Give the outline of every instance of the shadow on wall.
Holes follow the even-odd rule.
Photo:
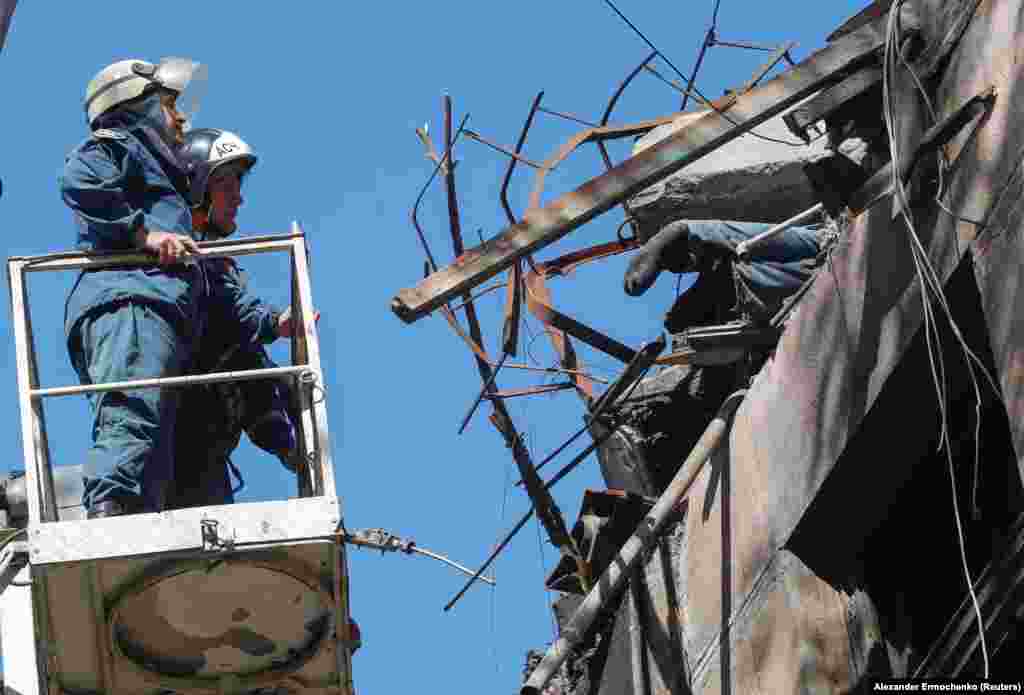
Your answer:
[[[875,609],[887,652],[883,661],[894,676],[909,676],[927,653],[966,595],[946,453],[938,451],[940,420],[923,332],[919,332],[786,546],[817,574],[841,591],[867,594],[868,601],[854,601],[855,611]],[[988,386],[982,385],[980,448],[975,468],[975,398],[970,379],[948,327],[943,327],[942,340],[949,392],[948,421],[958,500],[971,576],[975,580],[1005,540],[1005,535],[1024,504],[1024,497],[1004,405]],[[966,256],[948,283],[947,292],[953,312],[969,345],[993,373],[992,358],[970,257]],[[877,669],[878,655],[864,655]],[[997,662],[992,661],[992,676],[998,677]],[[1014,644],[1002,648],[1019,654]]]

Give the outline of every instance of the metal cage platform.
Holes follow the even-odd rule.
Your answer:
[[[319,692],[348,695],[352,692],[347,563],[330,446],[326,393],[316,387],[322,376],[304,235],[296,224],[289,235],[200,243],[203,259],[282,251],[291,255],[292,315],[297,318],[292,343],[292,366],[115,383],[44,388],[39,384],[26,282],[27,273],[155,263],[149,256],[66,253],[7,260],[16,351],[28,518],[21,554],[0,573],[11,578],[0,597],[3,620],[5,691],[26,695],[69,693],[166,693]],[[298,440],[304,468],[299,470],[297,499],[194,508],[93,520],[61,519],[50,460],[42,399],[102,391],[179,387],[193,384],[275,377],[293,379],[301,414]]]

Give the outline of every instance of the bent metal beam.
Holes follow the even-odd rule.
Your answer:
[[[708,113],[680,131],[557,199],[544,208],[530,210],[520,222],[505,229],[502,233],[456,258],[453,264],[428,276],[414,287],[401,290],[392,300],[392,311],[407,324],[420,319],[448,301],[482,283],[509,267],[519,259],[550,244],[644,189],[776,115],[816,91],[835,83],[885,44],[884,21],[878,20],[842,37],[767,83],[737,98],[728,111]],[[916,22],[908,15],[903,26],[912,27]]]

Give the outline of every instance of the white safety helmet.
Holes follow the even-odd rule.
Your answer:
[[[195,208],[203,205],[206,200],[209,181],[218,169],[232,163],[243,172],[247,172],[257,161],[258,157],[254,150],[236,134],[226,130],[210,128],[203,128],[190,131],[185,136],[184,142],[178,151],[179,160],[185,167],[190,180],[190,202]]]
[[[206,66],[186,58],[168,57],[161,59],[158,65],[142,60],[132,59],[119,61],[108,66],[97,73],[87,85],[84,106],[89,124],[92,128],[97,118],[109,110],[143,96],[148,89],[163,88],[178,94],[178,111],[190,121],[195,117],[206,81]]]

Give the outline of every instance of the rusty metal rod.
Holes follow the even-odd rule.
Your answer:
[[[680,111],[685,111],[691,93],[695,88],[695,82],[700,69],[706,56],[707,49],[715,44],[716,40],[716,27],[714,21],[707,31],[695,64],[688,81],[686,90],[680,107]]]
[[[631,71],[621,83],[609,101],[600,122],[600,126],[607,125],[616,104],[625,90],[635,77],[643,70],[645,65],[651,60],[658,55],[657,51],[652,51],[635,69]],[[604,142],[599,140],[597,144],[598,147],[607,169],[611,169],[613,165]]]
[[[437,272],[437,264],[430,250],[423,232],[418,220],[418,209],[423,197],[437,174],[449,157],[450,150],[446,150],[445,154],[440,158],[431,174],[419,193],[411,213],[411,220],[415,228],[421,244],[430,264],[432,272]],[[469,118],[468,112],[464,117],[453,139],[457,141],[459,137],[462,133],[465,125]]]
[[[573,382],[564,382],[525,389],[508,391],[499,391],[485,396],[489,399],[507,399],[526,396],[541,395],[547,393],[552,393],[577,388]]]
[[[650,49],[658,54],[676,73],[679,77],[685,79],[684,75],[665,54],[660,51],[633,22],[628,19],[611,0],[604,0],[605,3],[646,43]]]
[[[684,111],[687,105],[690,94],[690,92],[696,89],[695,84],[696,79],[705,57],[708,48],[715,45],[717,37],[717,21],[721,0],[716,0],[712,18],[701,47],[699,51],[698,57],[688,82],[688,86],[679,111]]]
[[[593,421],[609,406],[613,403],[629,388],[639,381],[654,363],[656,359],[664,350],[667,343],[663,334],[656,339],[642,346],[636,353],[634,358],[627,366],[613,384],[591,404],[591,414],[587,420]]]
[[[679,92],[687,96],[693,96],[705,106],[711,106],[711,102],[697,92],[692,91],[688,91],[686,87],[671,79],[663,75],[655,68],[648,63],[642,67],[661,81]]]
[[[502,351],[509,355],[516,355],[518,350],[519,332],[521,317],[522,273],[521,263],[516,262],[508,271],[508,291],[506,299],[506,312],[502,334]],[[500,200],[509,223],[513,225],[517,222],[508,199],[508,188],[518,160],[516,156],[509,161],[500,191]],[[518,156],[523,147],[537,111],[540,107],[545,92],[540,91],[535,98],[516,143],[514,153]],[[535,266],[532,257],[527,256],[531,267]]]
[[[597,127],[597,125],[584,120],[575,116],[561,112],[541,107],[538,107],[538,110],[544,113],[581,124],[588,127]]]
[[[486,139],[474,131],[466,130],[465,133],[466,137],[479,142],[515,160],[520,161],[527,165],[537,169],[545,169],[545,166],[534,162],[512,151],[505,147],[492,142]]]
[[[493,551],[465,585],[444,607],[444,611],[449,611],[461,598],[475,582],[491,565],[508,544],[526,524],[536,511],[532,506],[529,511],[523,515],[517,523],[495,547]],[[609,432],[602,438],[594,442],[579,454],[550,480],[543,485],[548,489],[558,482],[574,468],[586,458],[614,433],[615,428],[609,428]]]
[[[453,313],[465,308],[469,302],[473,302],[482,297],[505,286],[505,283],[501,282],[486,288],[476,293],[471,295],[468,301],[450,308]]]
[[[535,511],[532,507],[519,521],[495,548],[477,572],[460,591],[443,609],[447,611],[464,595],[476,580],[491,564],[514,537],[526,524]],[[558,483],[610,438],[618,429],[618,424],[606,428],[605,432],[558,471],[553,477],[543,484],[544,489],[549,489]],[[559,453],[582,433],[586,428],[573,435],[567,443],[560,447],[541,464],[542,465]],[[641,381],[637,380],[626,394],[626,399]]]
[[[589,430],[590,424],[597,422],[608,408],[628,389],[633,390],[653,364],[658,355],[664,350],[666,343],[664,336],[660,336],[655,340],[641,347],[634,359],[604,393],[594,401],[590,408],[591,412],[585,416],[586,424],[536,466],[538,472],[583,434]],[[514,483],[517,487],[523,484],[521,480]]]
[[[579,557],[575,542],[571,536],[556,502],[547,491],[535,469],[530,456],[503,401],[493,398],[491,421],[502,435],[526,484],[527,492],[552,543],[563,552],[577,558]],[[458,209],[453,167],[448,167],[446,171],[450,218],[453,242],[460,241]],[[470,288],[466,288],[463,297],[466,302],[465,314],[472,342],[479,346],[484,345],[481,328],[474,305],[470,299]],[[491,364],[485,355],[474,354],[475,360],[486,393],[497,391]],[[450,129],[451,115],[451,100],[447,95],[444,99],[447,147],[445,155],[450,158],[453,142]],[[461,244],[457,243],[455,252],[459,253]]]
[[[516,144],[514,152],[518,157],[524,145],[529,131],[532,125],[536,112],[541,109],[540,105],[544,95],[544,91],[540,91],[535,98]],[[517,158],[511,158],[501,187],[500,199],[508,219],[509,223],[514,225],[517,221],[513,213],[509,203],[507,194],[509,185],[517,162]]]
[[[581,436],[588,431],[589,426],[585,425],[578,430],[546,457],[536,466],[536,470],[540,470],[560,454]],[[523,486],[523,481],[519,480],[513,486],[518,487]]]
[[[643,555],[659,537],[664,524],[689,490],[706,463],[715,452],[729,430],[734,413],[746,394],[744,389],[728,397],[655,505],[626,542],[575,612],[559,639],[551,646],[520,691],[522,695],[540,695],[545,686],[573,649],[584,640],[595,619],[610,598],[618,594],[624,582]]]
[[[723,41],[717,39],[717,36],[714,40],[712,45],[751,50],[770,52],[777,50],[778,47],[760,45],[751,43]]]
[[[445,168],[445,182],[450,221],[450,231],[452,239],[454,253],[456,258],[462,255],[464,251],[464,247],[462,238],[458,202],[455,190],[454,166],[450,165]],[[451,162],[455,161],[452,154],[454,145],[452,130],[452,101],[450,96],[445,94],[443,98],[445,139],[446,145],[445,156]],[[467,292],[467,300],[471,294]],[[467,129],[464,134],[470,134]]]
[[[461,423],[458,433],[461,435],[464,431],[480,403],[489,392],[491,392],[495,380],[505,363],[510,353],[504,352],[497,366],[493,370],[488,378],[484,383],[482,388]]]
[[[593,381],[607,385],[609,383],[607,380],[585,372],[581,370],[568,369],[555,367],[538,367],[530,365],[513,363],[508,363],[505,368],[553,374],[565,374],[573,376],[582,375]]]
[[[610,432],[591,443],[588,447],[575,456],[572,460],[560,469],[545,485],[550,488],[559,482],[571,472],[602,444],[618,429],[616,428],[610,428]]]

